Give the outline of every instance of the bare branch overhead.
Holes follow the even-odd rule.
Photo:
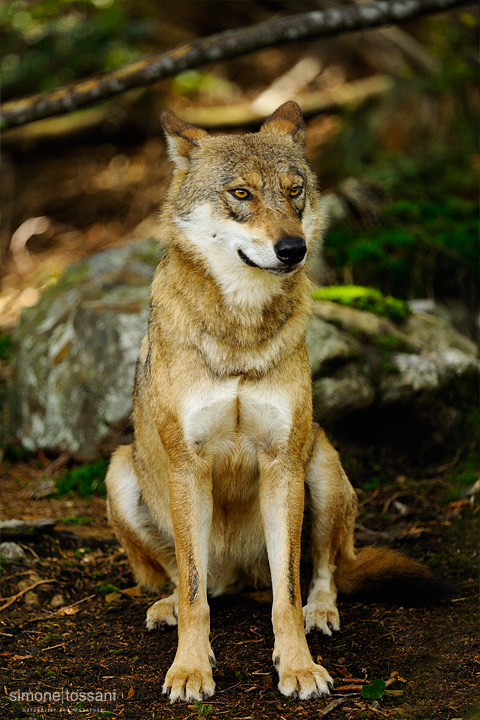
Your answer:
[[[470,3],[466,0],[378,0],[363,4],[353,4],[277,18],[251,26],[223,32],[182,44],[169,51],[155,54],[123,66],[113,71],[73,83],[53,91],[7,102],[1,106],[0,129],[6,129],[51,116],[66,113],[97,101],[105,99],[134,87],[144,86],[197,66],[242,55],[266,47],[312,38],[376,27],[388,24],[399,24],[419,16],[442,11]]]

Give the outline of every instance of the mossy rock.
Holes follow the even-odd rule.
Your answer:
[[[340,286],[326,286],[322,288],[315,289],[312,294],[313,300],[326,300],[344,305],[371,312],[388,318],[396,322],[400,322],[406,319],[411,313],[408,303],[400,299],[389,296],[384,296],[379,290],[372,288],[354,285],[342,285]]]

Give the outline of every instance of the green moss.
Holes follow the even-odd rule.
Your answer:
[[[325,253],[328,262],[340,271],[348,266],[356,281],[363,284],[370,284],[398,297],[429,297],[434,292],[435,296],[456,296],[460,290],[471,297],[476,294],[475,287],[480,259],[478,241],[478,202],[453,196],[427,198],[419,196],[420,191],[410,187],[408,194],[385,207],[381,222],[371,227],[358,227],[351,223],[346,223],[331,230],[326,238]]]
[[[11,462],[17,462],[29,459],[32,455],[32,453],[21,445],[9,443],[6,446],[4,450],[4,459]]]
[[[112,592],[120,592],[119,588],[116,586],[110,583],[98,583],[95,587],[95,591],[99,593],[104,595],[108,594]]]
[[[58,522],[65,525],[82,526],[89,525],[94,522],[94,518],[87,516],[68,516],[66,517],[59,518]]]
[[[12,339],[10,335],[4,333],[0,333],[0,360],[8,361],[11,357],[12,353]]]
[[[108,465],[108,461],[103,459],[99,459],[89,463],[66,471],[61,477],[56,480],[58,495],[63,495],[71,491],[87,498],[94,494],[105,496],[106,492],[104,481]]]
[[[327,300],[388,317],[395,321],[404,321],[411,313],[409,306],[405,301],[389,296],[385,296],[377,289],[353,285],[345,285],[343,286],[328,286],[321,288],[315,289],[312,294],[313,300]]]
[[[389,352],[414,353],[416,352],[415,348],[398,336],[387,334],[383,334],[372,338],[373,343],[382,350]]]

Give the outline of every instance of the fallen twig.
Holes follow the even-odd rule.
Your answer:
[[[72,639],[71,641],[65,642],[60,643],[53,646],[45,647],[47,648],[42,648],[41,651],[44,652],[64,646],[67,644],[68,644],[74,640]]]
[[[332,711],[339,706],[344,704],[350,701],[350,698],[342,697],[343,698],[338,698],[334,700],[326,706],[320,711],[320,715],[323,717],[330,713]]]
[[[40,585],[55,582],[61,582],[55,579],[51,579],[47,580],[42,580],[38,581],[27,587],[23,589],[14,595],[7,598],[1,598],[7,600],[0,608],[0,612],[1,612],[12,604],[26,593],[31,590],[32,590]]]
[[[63,606],[56,611],[56,614],[63,615],[75,614],[75,609],[78,605],[91,599],[96,596],[93,594],[67,606]]]

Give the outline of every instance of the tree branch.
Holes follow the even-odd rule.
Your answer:
[[[56,90],[5,103],[1,106],[0,129],[6,129],[51,116],[66,113],[92,103],[115,95],[133,87],[144,86],[191,68],[204,64],[239,56],[262,48],[311,38],[331,35],[389,24],[399,24],[422,15],[438,12],[471,3],[467,0],[379,0],[363,4],[354,4],[278,18],[251,26],[223,32],[182,44],[167,52],[155,54],[128,64],[108,73],[72,83]]]

